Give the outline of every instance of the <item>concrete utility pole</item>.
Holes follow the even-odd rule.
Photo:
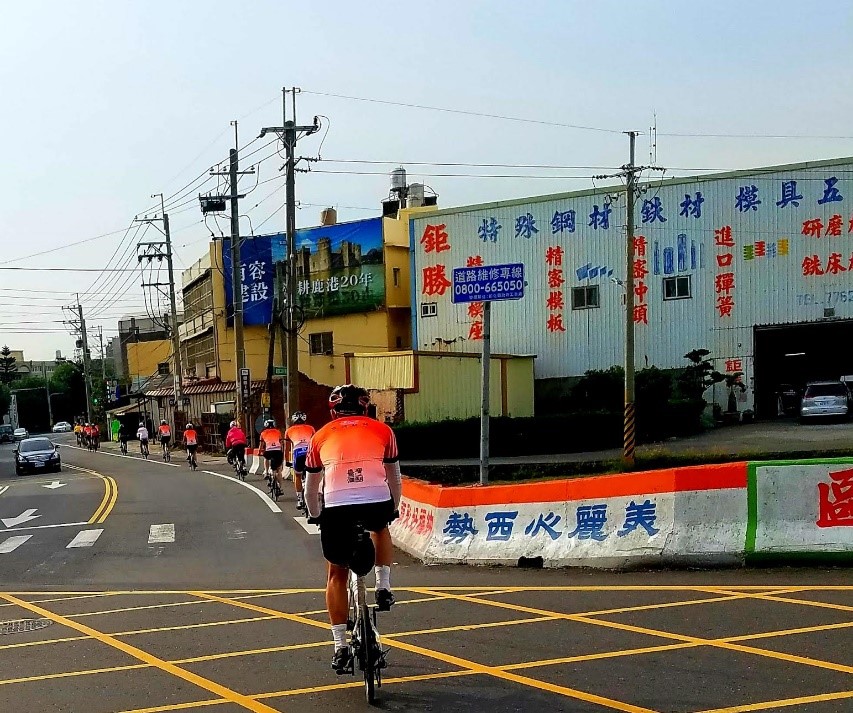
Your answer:
[[[288,419],[293,412],[299,409],[298,333],[298,327],[296,315],[297,279],[296,241],[296,220],[295,177],[296,165],[295,148],[298,140],[319,130],[319,120],[315,116],[313,125],[303,126],[296,125],[296,95],[301,91],[296,87],[289,89],[283,87],[283,127],[268,127],[261,130],[260,138],[267,133],[276,133],[283,142],[286,153],[286,162],[284,168],[286,172],[286,213],[287,267],[285,281],[286,298],[284,303],[287,352],[287,397],[286,415]],[[292,94],[292,120],[287,119],[287,93]]]
[[[156,288],[167,286],[170,303],[170,336],[172,340],[172,346],[174,366],[173,371],[173,383],[175,403],[175,410],[180,410],[182,403],[182,365],[180,345],[180,337],[178,327],[176,289],[174,276],[173,253],[171,243],[169,217],[165,210],[163,193],[152,194],[152,198],[161,197],[161,215],[152,219],[146,218],[139,222],[151,222],[161,219],[163,226],[164,242],[156,242],[140,243],[137,247],[145,247],[144,252],[138,256],[139,262],[146,258],[149,263],[155,258],[159,261],[166,260],[168,276],[168,283],[151,283],[142,286],[152,286]]]
[[[238,121],[231,121],[235,135],[235,148],[229,151],[229,168],[228,172],[210,171],[211,175],[228,176],[230,185],[229,196],[212,196],[200,197],[203,213],[224,211],[225,199],[230,202],[231,243],[230,249],[231,259],[231,274],[233,318],[235,353],[236,417],[244,417],[247,406],[243,401],[240,383],[241,370],[245,368],[245,354],[243,320],[241,245],[239,218],[239,199],[245,197],[238,192],[238,176],[254,173],[254,169],[239,172],[238,150]]]
[[[631,468],[635,463],[636,433],[635,384],[635,333],[634,308],[634,216],[636,189],[635,140],[639,132],[629,131],[630,158],[626,170],[626,224],[627,228],[625,262],[626,268],[625,291],[625,342],[624,377],[625,385],[623,444],[623,461],[625,466]]]
[[[79,323],[79,327],[81,334],[83,357],[83,361],[86,401],[87,422],[91,423],[93,421],[92,410],[92,404],[90,362],[87,333],[85,320],[83,316],[83,309],[79,299],[79,293],[77,307]]]

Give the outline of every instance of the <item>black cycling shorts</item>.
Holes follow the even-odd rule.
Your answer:
[[[277,450],[265,451],[264,456],[269,462],[269,466],[271,470],[275,471],[281,468],[284,462],[284,455],[283,451]]]
[[[378,532],[386,528],[394,517],[394,506],[392,499],[383,502],[340,506],[323,509],[320,520],[322,552],[328,562],[343,567],[348,567],[356,544],[357,524],[361,523],[368,532]]]
[[[191,445],[187,445],[186,448],[187,452],[191,454],[195,454],[197,450],[198,446],[198,444],[193,444]]]
[[[161,444],[169,445],[167,444],[169,444],[171,440],[171,436],[160,435],[159,438]]]
[[[235,444],[230,447],[229,451],[233,458],[235,457],[242,461],[245,461],[245,456],[246,444]]]

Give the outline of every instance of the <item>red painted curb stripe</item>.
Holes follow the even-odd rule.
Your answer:
[[[747,462],[695,466],[634,473],[518,484],[487,486],[444,487],[405,477],[403,485],[403,495],[409,499],[436,507],[449,508],[484,505],[547,502],[559,502],[675,492],[746,488],[747,480]]]

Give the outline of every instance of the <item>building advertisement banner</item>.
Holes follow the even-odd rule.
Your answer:
[[[272,255],[274,239],[282,236],[243,237],[240,251],[243,315],[243,324],[248,325],[268,325],[271,319],[274,291],[275,272]],[[228,324],[233,324],[233,303],[231,245],[230,239],[224,239],[222,249],[227,318]]]
[[[331,316],[375,310],[383,306],[385,293],[385,272],[383,256],[382,218],[372,218],[367,220],[301,229],[296,233],[297,268],[297,299],[307,318]],[[286,258],[286,244],[274,242],[274,259],[278,261]]]
[[[700,346],[710,349],[719,369],[726,363],[750,364],[753,326],[853,318],[853,295],[849,274],[853,269],[853,158],[645,183],[637,199],[631,265],[626,265],[626,212],[624,187],[613,187],[436,211],[415,217],[410,222],[414,293],[413,308],[414,340],[417,348],[472,352],[481,349],[481,303],[453,304],[453,270],[505,263],[524,263],[525,301],[496,305],[492,312],[492,348],[498,352],[536,355],[536,378],[578,376],[590,369],[603,369],[622,362],[624,349],[624,281],[628,268],[633,272],[637,362],[670,369],[684,366],[683,354]]]

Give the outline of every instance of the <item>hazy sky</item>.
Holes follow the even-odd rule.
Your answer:
[[[152,192],[174,193],[226,156],[235,139],[229,121],[239,119],[240,145],[250,143],[262,127],[281,123],[281,87],[300,86],[299,119],[308,124],[316,113],[329,117],[330,127],[313,174],[298,174],[299,226],[316,225],[322,205],[337,205],[341,221],[375,215],[388,190],[387,172],[400,162],[618,166],[627,160],[626,129],[647,130],[657,115],[657,163],[668,167],[729,169],[853,155],[853,3],[737,2],[690,3],[601,1],[384,3],[253,1],[0,2],[0,135],[5,143],[0,173],[0,267],[128,268],[137,265],[126,229],[135,215],[153,207]],[[111,337],[121,314],[145,314],[139,273],[0,271],[0,343],[25,350],[26,358],[43,359],[74,348],[60,309],[79,290],[92,327],[100,324]],[[431,185],[445,206],[591,187],[590,170],[409,167],[410,176]],[[241,205],[260,234],[284,229],[283,209],[259,227],[285,200],[277,156],[260,165],[260,185]],[[193,188],[170,209],[179,267],[198,259],[210,235],[192,198],[208,185]],[[470,116],[331,97],[323,93],[449,108],[606,129],[595,131]],[[673,134],[775,134],[848,138],[732,138],[669,136]],[[559,175],[559,180],[436,176],[441,173]],[[316,157],[322,134],[300,142],[299,153]],[[639,137],[639,159],[648,161],[649,137]],[[64,246],[112,231],[123,231],[77,246]],[[247,159],[251,163],[272,154],[270,148]],[[375,175],[320,173],[352,170]],[[247,177],[241,184],[248,191],[255,181]]]

